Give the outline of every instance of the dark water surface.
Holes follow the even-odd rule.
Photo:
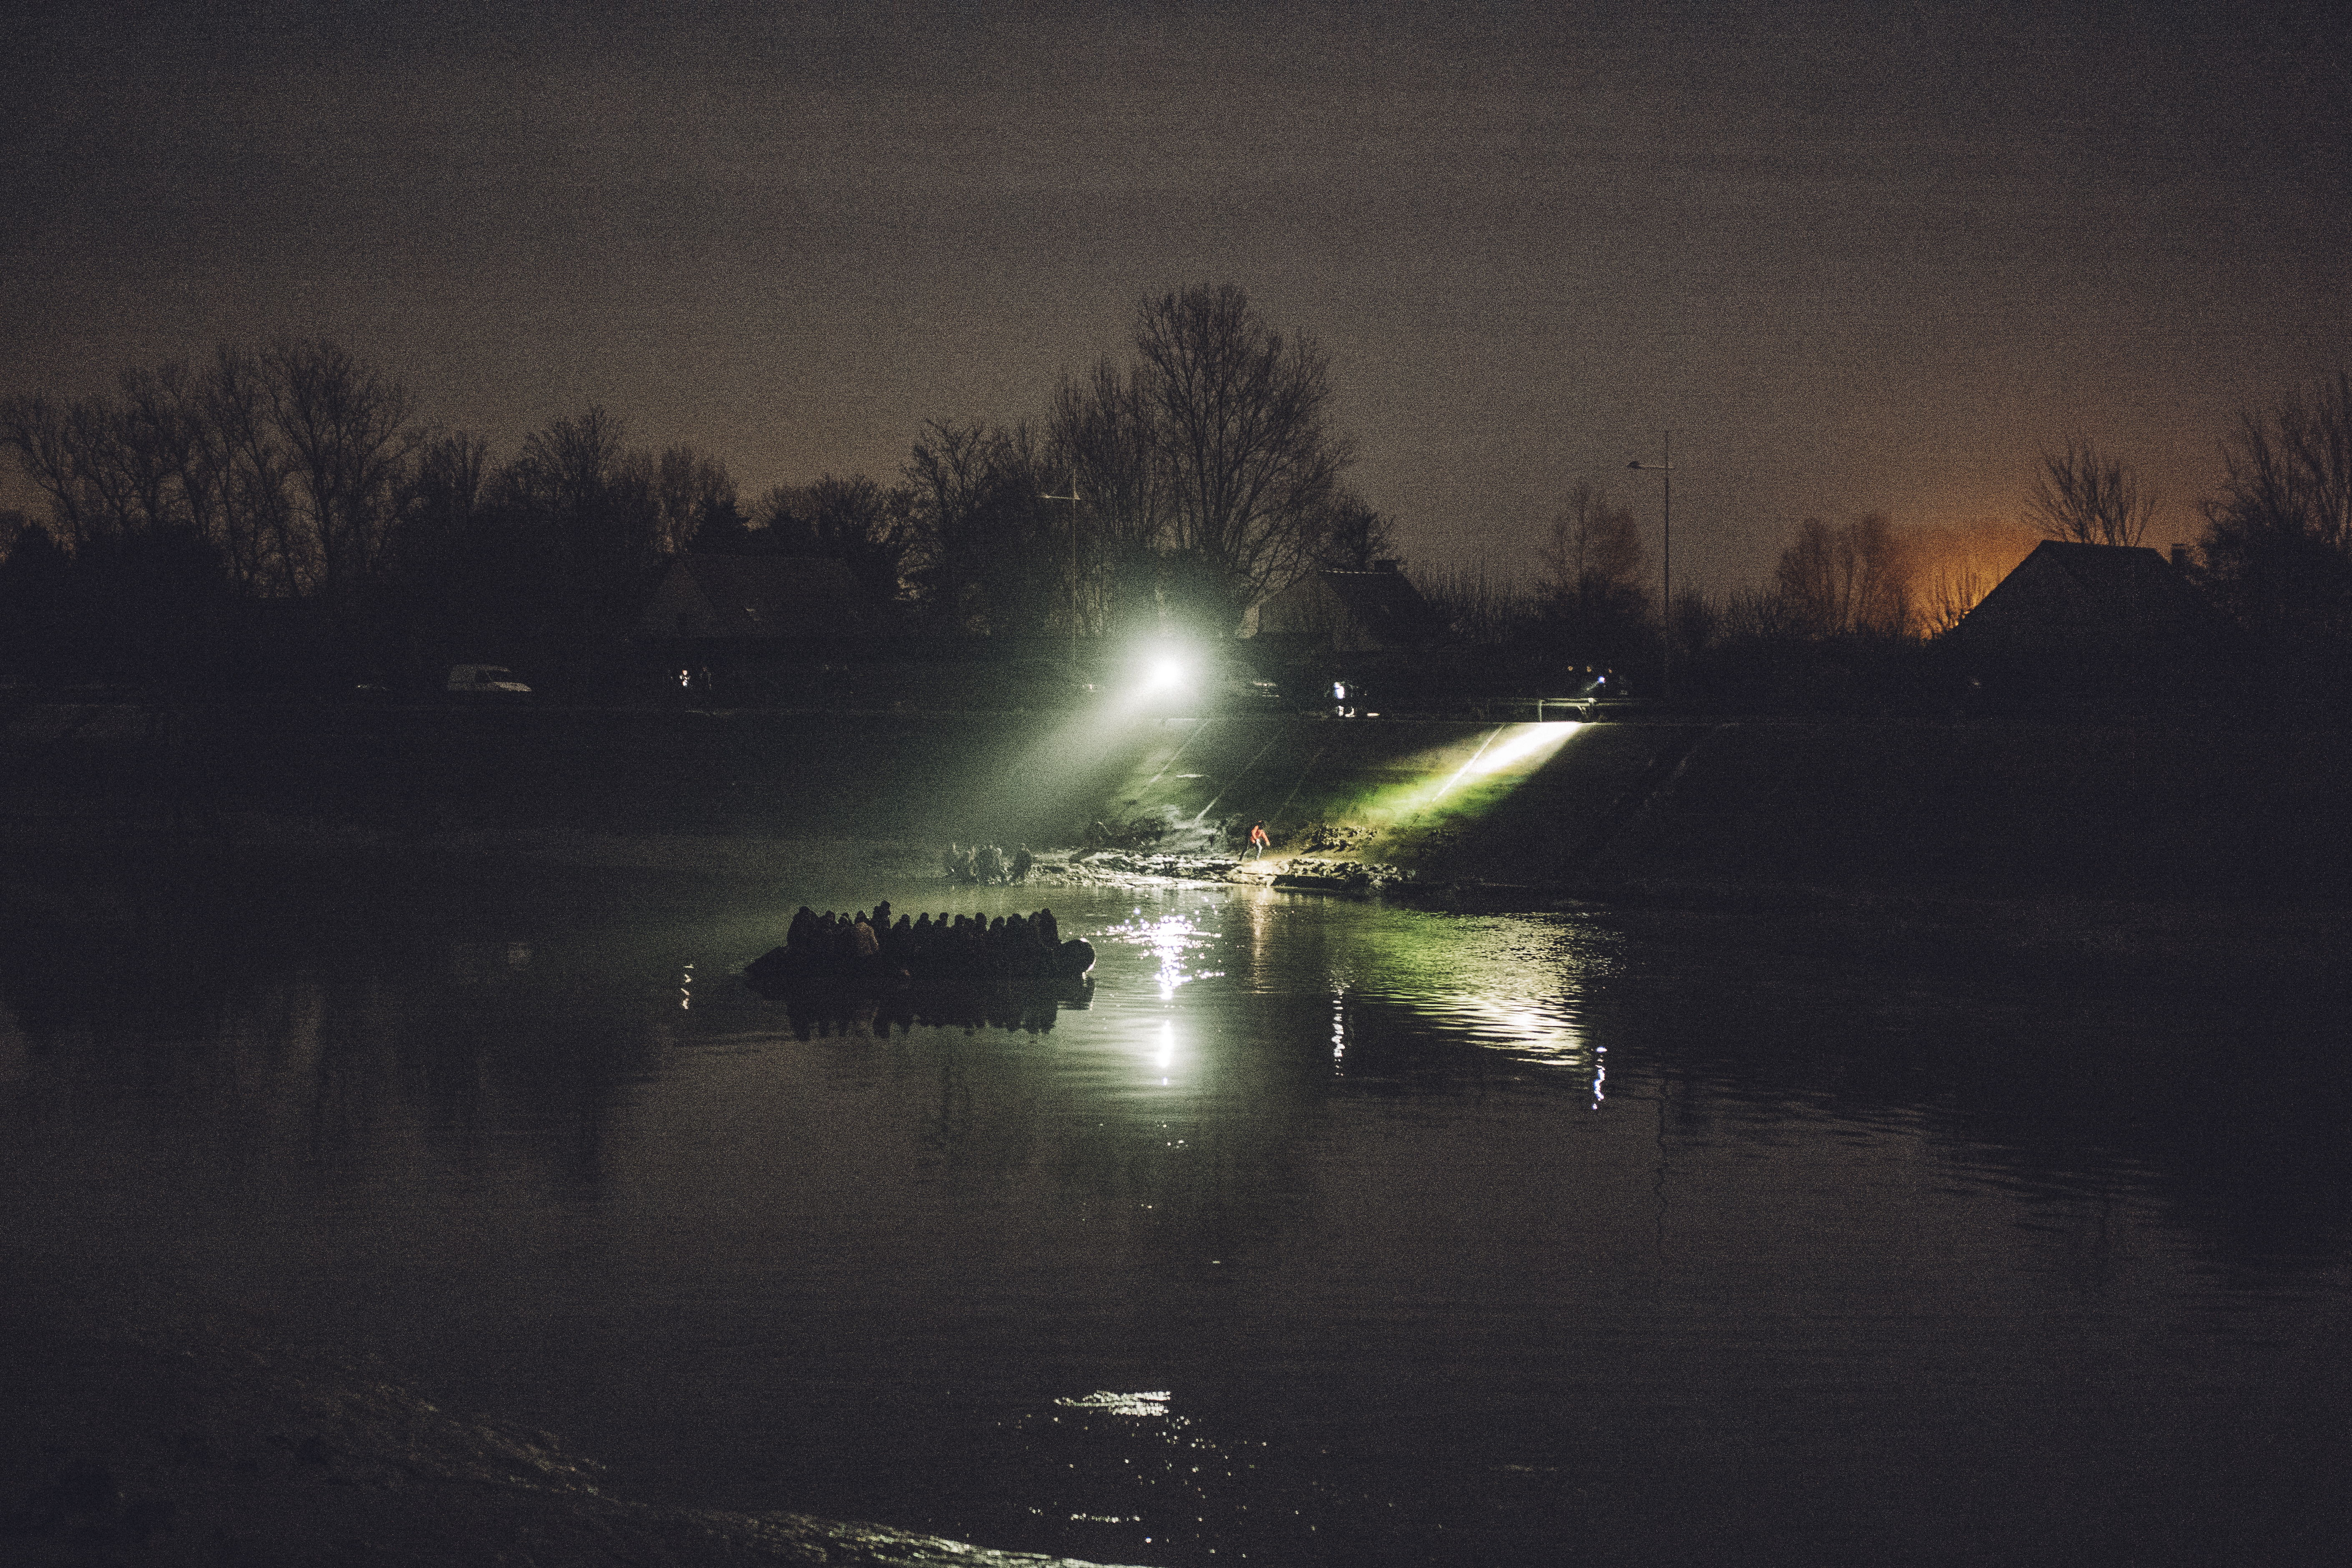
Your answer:
[[[1603,913],[1467,917],[1247,891],[955,893],[935,883],[749,890],[738,881],[507,868],[500,895],[428,919],[373,868],[340,868],[268,891],[15,928],[0,972],[0,1189],[15,1278],[247,1310],[315,1342],[380,1348],[443,1398],[551,1428],[613,1465],[620,1491],[695,1504],[866,1517],[1003,1546],[1132,1563],[2315,1563],[2339,1561],[2352,1468],[2352,1177],[2338,996],[2027,976],[1965,963],[1863,964],[1797,920]],[[797,1016],[732,980],[797,901],[840,906],[880,896],[906,910],[1053,907],[1101,951],[1092,999],[1006,1028]]]

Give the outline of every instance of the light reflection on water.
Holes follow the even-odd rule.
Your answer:
[[[1195,960],[1214,946],[1217,939],[1197,918],[1171,910],[1150,916],[1138,908],[1122,922],[1106,928],[1100,934],[1109,940],[1131,944],[1145,951],[1155,963],[1153,978],[1162,1002],[1172,1000],[1179,986],[1196,981],[1221,978],[1222,971],[1194,968]]]
[[[2333,1455],[2347,1319],[2340,1152],[2320,1141],[2338,1080],[2249,1076],[2235,1008],[1862,970],[1777,949],[1770,931],[1571,916],[1448,916],[1257,892],[1056,894],[1062,926],[1101,953],[1091,1005],[1056,1005],[1050,1030],[859,1021],[798,1038],[781,1010],[726,979],[767,942],[764,924],[551,925],[392,954],[320,948],[273,969],[235,943],[186,985],[148,985],[154,956],[90,945],[0,972],[0,1201],[21,1218],[11,1258],[139,1277],[378,1345],[473,1401],[563,1432],[647,1488],[691,1502],[876,1517],[1010,1547],[1126,1562],[1550,1563],[1568,1539],[1591,1561],[2102,1560],[2057,1474],[2138,1500],[2106,1537],[2112,1560],[2168,1561],[2159,1526],[2228,1493],[2282,1518],[2302,1493],[2242,1456],[2247,1424],[2273,1435],[2261,1451]],[[920,889],[853,889],[830,902],[935,904]],[[2275,1232],[2263,1216],[2299,1194],[2321,1211]]]

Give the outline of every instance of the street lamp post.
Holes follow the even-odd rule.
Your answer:
[[[1672,645],[1673,639],[1671,583],[1671,429],[1664,434],[1664,460],[1659,464],[1649,464],[1637,459],[1628,464],[1629,469],[1661,472],[1664,476],[1664,498],[1662,540],[1662,637],[1663,658],[1662,695],[1670,701],[1672,697]]]
[[[1070,524],[1070,577],[1071,588],[1070,635],[1071,639],[1070,671],[1072,679],[1076,681],[1078,672],[1077,643],[1078,637],[1079,563],[1078,558],[1078,508],[1081,498],[1076,484],[1076,475],[1074,468],[1070,492],[1066,496],[1043,492],[1040,499],[1068,501],[1071,505]]]

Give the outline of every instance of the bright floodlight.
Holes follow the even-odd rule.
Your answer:
[[[1164,690],[1182,686],[1185,677],[1185,669],[1181,661],[1172,657],[1162,656],[1152,660],[1147,670],[1146,689],[1150,690]]]

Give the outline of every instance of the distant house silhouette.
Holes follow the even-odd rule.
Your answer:
[[[2166,557],[2154,549],[2044,541],[1987,595],[1948,636],[1970,654],[1999,658],[2065,657],[2076,660],[2192,656],[2219,647],[2228,638],[2227,622]]]
[[[741,648],[845,640],[861,636],[866,626],[862,593],[845,563],[828,558],[688,553],[676,557],[639,619],[638,636],[651,640]]]
[[[1446,637],[1448,627],[1393,562],[1382,561],[1370,571],[1318,570],[1262,602],[1255,610],[1255,637],[1309,646],[1340,654],[1402,652],[1431,647]]]

